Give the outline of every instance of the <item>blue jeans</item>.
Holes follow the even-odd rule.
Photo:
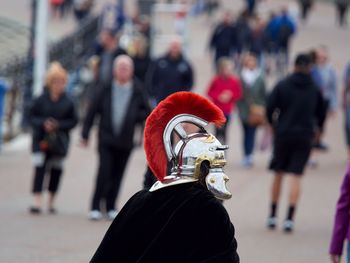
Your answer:
[[[256,127],[253,127],[245,123],[243,123],[243,143],[244,153],[245,157],[252,155],[254,149],[255,141]]]
[[[350,243],[348,240],[347,247],[347,263],[350,263]]]

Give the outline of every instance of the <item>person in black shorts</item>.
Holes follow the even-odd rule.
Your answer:
[[[301,54],[296,57],[294,68],[294,72],[278,83],[269,96],[267,104],[267,118],[274,132],[274,146],[272,159],[270,165],[270,169],[274,171],[275,175],[273,179],[271,193],[271,209],[267,224],[268,228],[275,229],[277,224],[277,218],[276,214],[281,188],[282,178],[285,173],[291,174],[291,185],[289,199],[289,207],[286,218],[283,224],[283,228],[285,232],[291,232],[294,227],[294,223],[293,219],[300,194],[300,182],[311,151],[315,128],[318,124],[321,117],[322,97],[319,89],[315,86],[310,74],[311,68],[311,61],[309,55],[305,54]]]

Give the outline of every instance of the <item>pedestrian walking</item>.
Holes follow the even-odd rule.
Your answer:
[[[215,129],[215,135],[219,140],[225,144],[227,144],[227,128],[229,124],[231,119],[232,111],[234,110],[235,104],[241,97],[241,87],[239,78],[233,75],[233,66],[231,61],[229,58],[221,57],[218,62],[218,72],[215,76],[211,81],[207,93],[208,97],[222,110],[226,118],[226,123],[221,127]]]
[[[168,52],[163,56],[157,59],[153,64],[150,69],[147,83],[148,91],[151,97],[154,98],[156,104],[171,94],[180,91],[190,91],[193,85],[194,79],[192,67],[190,63],[183,54],[182,49],[182,44],[181,40],[177,36],[170,41]]]
[[[338,22],[341,27],[346,25],[347,24],[346,17],[347,11],[350,1],[348,0],[335,0],[335,5],[338,18]]]
[[[314,2],[314,0],[298,0],[301,12],[301,20],[304,22],[306,22],[308,18],[310,10],[312,9]]]
[[[267,73],[271,73],[273,68],[273,66],[277,67],[276,63],[278,55],[278,51],[279,31],[279,19],[277,14],[273,11],[271,11],[265,28],[265,35],[267,43],[267,54],[266,67],[266,71]]]
[[[100,84],[104,86],[111,83],[113,78],[113,62],[118,55],[126,54],[125,50],[119,47],[119,43],[116,34],[113,30],[103,29],[99,35],[99,41],[97,46],[96,55],[99,56],[99,74],[98,79]]]
[[[96,117],[100,116],[98,132],[98,147],[99,163],[96,180],[95,189],[93,195],[90,212],[88,217],[92,220],[102,220],[103,212],[107,212],[107,218],[113,220],[117,214],[116,201],[127,164],[134,145],[133,141],[135,128],[136,124],[144,121],[150,111],[140,83],[135,79],[133,79],[133,63],[131,58],[126,55],[119,55],[114,62],[114,78],[112,82],[100,88],[94,97],[89,108],[84,122],[81,136],[83,146],[88,146],[90,131]]]
[[[217,68],[217,64],[218,60],[222,57],[231,57],[232,52],[235,44],[235,31],[233,26],[233,22],[231,13],[226,12],[223,17],[222,21],[216,26],[211,36],[209,46],[210,50],[214,52],[214,67]]]
[[[344,82],[343,99],[342,97],[343,103],[343,107],[345,119],[345,131],[346,139],[348,154],[348,160],[350,163],[350,61],[346,67],[344,74]]]
[[[289,62],[290,47],[292,36],[296,34],[297,28],[296,24],[292,17],[289,15],[287,7],[283,7],[280,15],[277,19],[278,33],[278,52],[277,59],[276,63],[278,76],[281,78],[287,74]]]
[[[212,103],[199,95],[189,92],[178,92],[167,97],[159,104],[147,119],[145,129],[145,151],[147,160],[158,181],[154,184],[150,190],[142,190],[129,199],[110,227],[90,262],[94,263],[111,262],[166,262],[170,263],[217,262],[224,262],[239,263],[234,227],[226,210],[218,199],[229,199],[231,195],[225,185],[228,179],[221,167],[226,163],[224,151],[228,147],[223,145],[212,135],[204,129],[209,122],[218,125],[223,124],[225,118],[221,110]],[[181,249],[176,248],[181,244]]]
[[[336,73],[333,66],[329,63],[329,57],[327,49],[325,47],[321,47],[316,50],[316,64],[312,70],[312,76],[314,81],[321,92],[323,99],[322,117],[319,124],[320,130],[319,134],[317,136],[315,144],[315,148],[323,151],[328,150],[328,146],[323,142],[324,132],[325,134],[325,128],[329,117],[335,117],[337,110],[338,106],[337,97],[337,80]]]
[[[73,4],[74,15],[79,24],[80,23],[90,14],[91,9],[93,5],[94,0],[72,0],[74,1]]]
[[[343,251],[344,241],[347,240],[346,254],[346,262],[349,263],[350,261],[350,241],[349,243],[350,237],[349,227],[350,219],[350,166],[348,166],[347,171],[344,177],[341,187],[340,191],[340,195],[336,207],[336,212],[334,221],[334,225],[330,245],[329,252],[331,259],[331,263],[340,263],[342,257]]]
[[[34,198],[34,202],[29,211],[33,214],[40,214],[42,211],[42,194],[44,185],[48,185],[49,196],[48,209],[49,213],[56,213],[55,203],[55,199],[63,172],[65,158],[67,155],[69,147],[69,132],[78,122],[75,109],[72,101],[65,92],[65,88],[67,81],[67,71],[57,62],[53,62],[49,68],[47,73],[46,84],[43,94],[38,97],[34,102],[30,110],[30,121],[33,130],[32,145],[34,172],[32,191]]]
[[[320,117],[320,112],[319,108],[322,107],[322,101],[321,94],[311,78],[311,61],[309,55],[305,54],[299,54],[296,58],[294,66],[294,72],[278,83],[273,90],[268,99],[267,106],[267,118],[272,128],[274,135],[274,146],[272,159],[270,163],[270,169],[275,172],[272,184],[271,195],[270,213],[267,224],[268,228],[275,229],[277,225],[277,210],[280,196],[282,180],[285,173],[291,174],[290,183],[289,208],[283,226],[284,232],[291,232],[294,228],[294,216],[298,203],[301,191],[301,179],[311,151],[314,134],[315,124]]]
[[[268,46],[269,42],[266,33],[265,28],[266,30],[266,25],[265,23],[260,17],[256,16],[252,22],[251,31],[251,42],[249,51],[257,57],[259,68],[260,66],[261,70],[265,71],[265,55],[268,50]]]
[[[243,130],[243,149],[244,157],[241,163],[242,166],[246,168],[252,167],[253,163],[254,163],[253,158],[255,143],[255,139],[256,131],[259,126],[263,125],[264,121],[266,100],[266,89],[265,80],[263,74],[257,65],[257,60],[255,56],[251,54],[244,55],[242,63],[243,67],[240,74],[240,78],[242,87],[242,97],[237,103],[240,118]]]
[[[234,54],[234,59],[236,68],[240,69],[242,65],[239,64],[242,60],[242,55],[250,50],[252,43],[252,33],[250,23],[250,17],[248,11],[244,10],[239,16],[233,24],[235,37],[233,50]]]

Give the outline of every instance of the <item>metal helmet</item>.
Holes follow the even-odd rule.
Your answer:
[[[206,185],[209,191],[213,193],[218,199],[229,199],[233,195],[226,189],[226,183],[229,179],[223,169],[226,163],[224,150],[228,149],[228,145],[223,145],[211,134],[206,131],[205,128],[214,119],[210,116],[207,121],[203,118],[207,117],[197,110],[191,111],[191,107],[195,107],[199,105],[189,105],[185,111],[177,111],[175,116],[170,114],[171,118],[166,124],[162,136],[162,142],[165,152],[167,162],[170,166],[170,174],[160,177],[155,174],[159,180],[151,187],[150,192],[155,191],[162,188],[174,185],[198,181]],[[198,97],[205,107],[208,102],[212,110],[217,110],[217,107],[206,99],[196,94],[185,92],[180,93],[186,93],[185,99],[189,97],[193,100],[193,96]],[[189,124],[193,124],[199,128],[196,132],[188,134],[183,126],[184,123]],[[173,145],[174,134],[180,139]],[[207,173],[203,174],[201,169],[204,165],[207,169]],[[145,134],[145,144],[147,144],[147,139],[146,135],[147,123],[146,121]],[[178,99],[176,93],[168,99]],[[158,171],[150,166],[154,173]],[[148,161],[153,160],[152,158],[148,158]],[[195,116],[202,114],[201,116]]]

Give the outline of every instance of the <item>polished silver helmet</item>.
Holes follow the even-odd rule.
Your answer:
[[[226,183],[229,179],[223,169],[226,163],[224,150],[228,149],[228,145],[223,145],[211,134],[204,129],[208,124],[208,122],[196,116],[189,114],[179,114],[172,118],[167,125],[163,133],[163,141],[168,161],[170,165],[170,175],[164,177],[164,180],[155,183],[150,190],[151,192],[168,186],[198,181],[205,183],[206,187],[219,199],[229,199],[233,195],[226,189]],[[197,132],[188,134],[183,126],[185,122],[199,127]],[[173,147],[174,133],[180,139]],[[208,169],[207,173],[203,174],[201,170],[204,165]]]

